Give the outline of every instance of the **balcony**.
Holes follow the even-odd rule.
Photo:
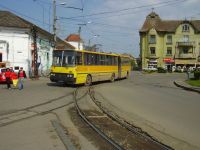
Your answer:
[[[155,55],[157,54],[153,54],[149,53],[147,54],[147,58],[159,58]]]
[[[195,42],[177,42],[177,46],[194,46],[195,44]]]
[[[175,57],[175,58],[186,59],[192,59],[196,58],[194,53],[188,53],[186,54],[182,53],[178,53],[180,54],[176,54]]]

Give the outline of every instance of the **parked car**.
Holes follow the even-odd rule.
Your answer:
[[[152,66],[148,66],[147,68],[143,68],[144,71],[157,71],[157,68],[156,68]]]
[[[5,75],[6,69],[7,68],[0,68],[0,83],[5,83],[6,81]]]

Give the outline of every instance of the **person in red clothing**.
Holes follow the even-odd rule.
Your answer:
[[[20,69],[18,73],[19,85],[19,90],[22,90],[23,88],[23,81],[25,77],[26,79],[26,74],[24,70],[23,71],[23,67],[20,67]]]
[[[10,87],[11,81],[11,72],[9,68],[7,68],[5,74],[7,87],[9,89],[11,89],[11,85]]]

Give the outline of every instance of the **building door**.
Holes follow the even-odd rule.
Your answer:
[[[2,62],[2,57],[3,59],[2,53],[0,53],[0,62]]]

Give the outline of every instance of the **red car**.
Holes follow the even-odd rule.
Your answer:
[[[0,68],[0,83],[6,83],[6,77],[5,76],[6,68]]]

